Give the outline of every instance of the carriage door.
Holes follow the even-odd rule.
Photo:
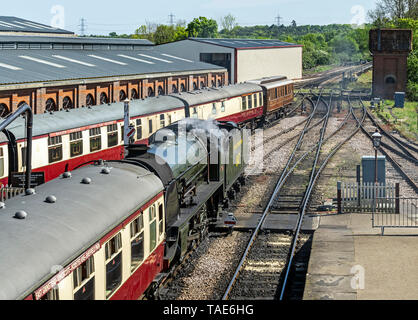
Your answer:
[[[3,130],[3,132],[6,136],[8,140],[9,167],[8,173],[8,177],[10,177],[12,172],[17,172],[18,170],[18,150],[16,140],[13,134],[7,130]]]

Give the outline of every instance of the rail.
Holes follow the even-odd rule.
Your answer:
[[[287,284],[294,256],[298,239],[300,233],[303,220],[313,188],[322,171],[330,160],[342,146],[346,143],[359,131],[360,127],[360,123],[364,122],[365,116],[365,110],[363,105],[363,115],[362,122],[358,122],[356,129],[344,140],[334,147],[330,153],[316,172],[314,178],[312,179],[310,184],[305,195],[303,206],[298,218],[296,230],[295,229],[292,245],[290,252],[288,261],[286,267],[286,271],[281,290],[280,295],[280,300],[284,299]],[[350,112],[356,120],[357,118],[352,107],[352,106],[348,96],[348,100],[350,107]],[[318,148],[318,154],[320,150],[322,145],[322,144]],[[322,143],[327,140],[326,138]]]

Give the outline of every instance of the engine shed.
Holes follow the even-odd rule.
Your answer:
[[[283,75],[290,79],[298,79],[302,78],[302,45],[284,42],[278,40],[264,39],[223,39],[201,38],[191,38],[157,46],[158,48],[166,50],[172,54],[179,55],[195,61],[205,62],[227,68],[231,83],[238,83],[260,78]]]

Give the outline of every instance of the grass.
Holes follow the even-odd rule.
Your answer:
[[[382,109],[378,111],[374,111],[374,114],[384,121],[390,128],[398,131],[402,135],[412,141],[418,142],[418,102],[405,102],[404,108],[393,108],[391,115],[390,108],[395,105],[393,100],[386,100],[384,104]]]
[[[338,66],[336,65],[320,65],[310,69],[308,69],[303,71],[303,75],[306,76],[312,75],[316,73],[319,73],[327,71],[332,69]]]
[[[352,90],[356,90],[369,89],[372,87],[372,79],[373,75],[372,70],[369,71],[359,76],[357,81],[355,82],[353,82],[348,85],[348,89]]]

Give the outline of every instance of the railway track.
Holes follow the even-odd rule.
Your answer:
[[[350,133],[344,140],[335,142],[327,156],[320,158],[322,146],[338,133],[343,127],[347,125],[351,117],[355,117],[353,108],[350,102],[350,109],[346,117],[337,130],[325,138],[326,127],[332,108],[332,94],[330,100],[327,104],[327,112],[323,119],[323,125],[319,133],[318,141],[315,146],[307,147],[307,152],[300,151],[307,127],[304,128],[283,172],[256,228],[253,233],[239,264],[224,294],[222,299],[252,299],[256,298],[267,299],[286,298],[286,286],[289,279],[289,275],[293,275],[292,288],[293,292],[303,292],[303,281],[294,276],[298,270],[300,279],[306,273],[304,260],[309,253],[311,235],[301,233],[301,225],[308,206],[311,193],[321,172],[332,157],[360,128],[360,124],[364,121],[365,113],[359,123],[351,121],[351,129],[346,130]],[[278,202],[277,197],[283,194],[285,183],[295,170],[306,158],[306,162],[312,166],[308,184],[303,194],[297,201],[292,199],[292,212],[298,214],[297,224],[290,234],[279,234],[261,233],[265,219],[270,214],[274,204]],[[256,283],[261,282],[264,290]],[[298,206],[294,205],[298,201]],[[266,249],[262,250],[264,245]]]
[[[366,111],[367,117],[372,126],[376,127],[382,135],[382,142],[379,150],[393,166],[397,172],[401,175],[408,184],[414,191],[416,193],[418,193],[418,176],[417,165],[418,163],[417,158],[409,151],[414,151],[414,144],[400,143],[398,139],[395,138],[384,130],[366,109],[363,104]],[[368,138],[373,142],[372,133],[368,131],[365,124],[362,124],[361,129]],[[362,104],[364,103],[360,100]]]

